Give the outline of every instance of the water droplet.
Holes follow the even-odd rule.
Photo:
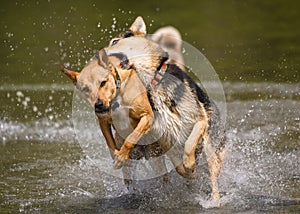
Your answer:
[[[13,37],[14,34],[10,32],[6,32],[6,34],[9,38]]]
[[[5,144],[7,139],[6,137],[2,137],[2,143]]]
[[[23,95],[22,91],[17,91],[16,94],[18,97],[24,97],[24,93]]]
[[[27,101],[23,101],[22,104],[24,107],[24,109],[26,109],[28,105]]]
[[[38,111],[38,108],[35,106],[33,106],[33,111],[36,112]]]
[[[65,67],[69,67],[70,65],[70,63],[68,62],[64,64]]]

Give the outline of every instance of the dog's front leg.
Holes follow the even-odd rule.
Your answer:
[[[126,139],[120,150],[121,151],[116,151],[115,154],[117,157],[114,164],[114,167],[118,169],[119,167],[120,169],[129,158],[131,152],[134,147],[144,134],[148,132],[152,123],[152,116],[148,114],[146,115],[144,115],[140,120],[138,124],[134,130]]]
[[[111,125],[108,120],[103,119],[98,117],[99,124],[102,132],[104,136],[112,158],[114,159],[115,155],[115,153],[117,150],[116,144],[112,134]]]

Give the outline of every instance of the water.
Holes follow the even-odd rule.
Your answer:
[[[0,213],[26,212],[31,213],[80,213],[84,212],[97,213],[146,213],[150,212],[169,213],[229,213],[233,212],[300,213],[300,171],[299,164],[300,128],[299,39],[299,1],[232,1],[228,2],[212,1],[197,1],[190,5],[185,2],[159,2],[147,1],[142,4],[125,1],[89,1],[8,1],[1,4],[0,39],[1,48],[0,55],[0,173]],[[87,155],[78,142],[72,124],[72,110],[73,86],[59,71],[59,66],[64,64],[78,70],[82,68],[96,50],[105,45],[111,36],[115,35],[131,23],[137,15],[143,15],[150,33],[154,32],[158,27],[171,24],[179,28],[184,39],[204,53],[216,70],[223,84],[227,102],[227,153],[222,174],[219,179],[219,186],[221,193],[221,208],[213,208],[214,204],[209,199],[209,186],[206,168],[202,165],[197,169],[200,176],[196,181],[188,182],[171,172],[168,183],[163,183],[161,178],[145,181],[135,182],[136,193],[128,192],[121,179],[109,175],[102,169],[112,165],[112,160],[108,159],[102,163],[96,162]],[[100,137],[98,133],[85,130],[84,137],[91,138]],[[99,138],[99,144],[105,145]]]
[[[257,211],[300,212],[300,195],[299,142],[300,138],[299,131],[300,120],[298,111],[300,104],[299,84],[252,83],[250,88],[248,84],[225,82],[224,87],[226,94],[228,109],[227,155],[219,182],[222,195],[221,201],[222,209],[208,209],[214,206],[209,199],[209,186],[206,174],[206,169],[202,166],[198,169],[201,176],[198,180],[189,183],[172,172],[169,183],[165,184],[160,177],[153,180],[136,182],[137,191],[133,194],[128,192],[124,185],[122,180],[107,174],[102,170],[106,164],[112,164],[112,159],[97,166],[86,155],[78,144],[74,135],[71,115],[71,109],[65,107],[71,105],[73,89],[70,85],[28,85],[16,87],[1,87],[1,102],[9,104],[10,108],[2,105],[0,110],[5,113],[5,117],[1,121],[1,181],[0,185],[1,193],[1,211],[58,212],[88,211],[93,212],[119,212],[123,211],[132,212],[147,212],[151,211],[172,212],[180,209],[183,213],[214,212],[221,210],[225,212],[242,211]],[[31,98],[27,104],[22,103],[27,97]],[[86,136],[94,136],[87,129]],[[40,102],[45,99],[50,101]]]
[[[68,82],[58,71],[59,66],[65,63],[75,69],[80,70],[90,58],[96,50],[106,45],[110,37],[115,35],[131,24],[137,15],[142,15],[146,21],[148,32],[152,33],[161,26],[172,25],[178,28],[182,34],[183,40],[188,42],[205,54],[218,72],[221,80],[234,81],[261,81],[298,82],[300,78],[299,73],[299,44],[300,24],[299,1],[291,1],[285,2],[277,0],[271,2],[253,1],[242,1],[221,2],[214,0],[208,2],[199,1],[188,4],[184,2],[173,2],[163,1],[158,4],[151,2],[138,3],[122,1],[96,1],[92,0],[82,1],[49,1],[21,2],[17,1],[8,1],[1,6],[0,44],[2,48],[0,64],[2,77],[0,83],[18,84],[29,83],[39,84],[45,82],[51,84]],[[177,19],[169,14],[177,14]]]

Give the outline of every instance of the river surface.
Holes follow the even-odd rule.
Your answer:
[[[138,1],[16,1],[1,1],[0,38],[0,181],[0,213],[147,213],[151,212],[164,213],[300,213],[300,71],[300,24],[299,1],[196,1],[191,4],[184,1],[147,1],[142,4]],[[74,95],[74,87],[58,69],[63,64],[79,71],[93,55],[95,51],[108,44],[109,39],[128,26],[139,15],[143,15],[150,34],[158,28],[170,24],[179,28],[184,40],[202,52],[214,67],[223,85],[227,106],[226,123],[226,156],[223,169],[219,180],[219,188],[221,192],[221,208],[214,208],[215,204],[210,201],[210,191],[205,164],[200,164],[197,169],[198,179],[188,182],[171,170],[168,183],[163,182],[161,178],[154,178],[150,180],[135,181],[135,192],[128,191],[120,178],[111,175],[111,171],[106,171],[114,163],[109,157],[100,162],[94,159],[100,154],[107,154],[107,149],[99,130],[95,125],[95,130],[86,129],[80,134],[75,130],[73,105]],[[80,137],[88,141],[97,141],[100,149],[94,150],[81,144]],[[92,109],[87,108],[89,118],[93,118]],[[206,90],[214,91],[208,83]]]
[[[76,139],[72,121],[72,101],[73,87],[69,85],[38,85],[4,86],[0,87],[1,95],[1,110],[5,115],[0,124],[1,130],[1,170],[0,195],[1,211],[58,212],[81,212],[85,211],[94,212],[147,212],[152,211],[167,212],[178,211],[186,213],[229,211],[235,211],[300,212],[300,189],[299,146],[300,136],[299,132],[300,118],[299,112],[300,104],[299,84],[255,83],[223,82],[227,100],[227,152],[223,170],[219,180],[219,185],[222,195],[220,209],[208,209],[214,206],[209,199],[209,187],[204,168],[198,171],[204,175],[190,184],[171,171],[170,182],[166,184],[159,178],[151,180],[136,182],[137,190],[134,194],[127,191],[122,180],[110,175],[104,169],[106,164],[112,164],[112,160],[108,158],[105,162],[96,164],[87,155]],[[94,137],[92,131],[84,130],[85,136]],[[105,146],[105,142],[99,138],[99,144]]]

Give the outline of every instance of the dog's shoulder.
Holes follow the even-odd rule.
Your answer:
[[[192,92],[196,95],[199,101],[204,104],[205,109],[209,110],[211,106],[211,102],[207,94],[206,93],[186,72],[179,68],[177,65],[173,64],[168,64],[168,73],[179,79],[183,82],[186,82],[190,88]]]

